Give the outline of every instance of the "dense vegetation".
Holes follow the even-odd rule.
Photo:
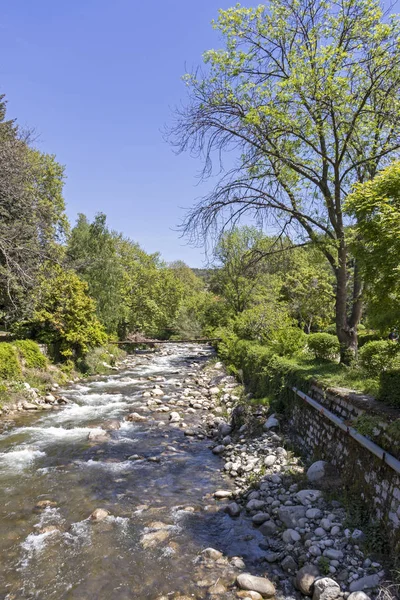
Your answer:
[[[36,150],[14,121],[7,120],[5,99],[0,97],[0,327],[20,339],[47,343],[52,359],[84,369],[106,362],[102,348],[109,342],[137,332],[156,338],[196,338],[204,335],[223,338],[219,348],[236,372],[246,372],[244,348],[253,359],[248,363],[265,375],[270,365],[289,363],[326,381],[369,391],[395,405],[400,402],[395,390],[400,360],[397,342],[387,340],[390,329],[400,325],[399,298],[400,181],[399,142],[400,53],[398,19],[385,18],[376,0],[344,0],[340,5],[312,0],[296,2],[271,0],[268,6],[222,10],[215,26],[221,35],[225,47],[205,53],[205,68],[185,77],[189,92],[189,105],[180,111],[171,137],[178,148],[206,154],[204,176],[212,174],[212,159],[232,150],[229,166],[211,193],[187,216],[186,231],[198,237],[216,233],[212,267],[194,271],[181,261],[167,265],[158,254],[147,254],[136,242],[109,228],[105,214],[97,214],[92,222],[82,213],[71,228],[66,216],[63,195],[64,168],[52,157]],[[26,352],[25,361],[33,360],[34,350],[21,341],[1,350],[0,377],[9,378],[8,369],[21,373],[21,353]],[[237,225],[241,217],[257,217],[257,227]]]

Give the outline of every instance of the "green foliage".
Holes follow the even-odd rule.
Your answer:
[[[360,348],[372,341],[378,341],[382,339],[382,335],[376,332],[361,332],[358,337],[358,344],[359,348]]]
[[[329,575],[330,573],[330,562],[328,558],[324,556],[320,556],[318,560],[318,565],[320,569],[321,573],[323,573],[325,575]]]
[[[18,359],[18,355],[16,349],[12,344],[6,343],[0,343],[0,379],[9,380],[15,380],[20,378],[22,373],[20,364]]]
[[[0,294],[0,322],[8,329],[14,322],[31,314],[33,293],[36,286],[41,266],[46,259],[59,260],[63,250],[60,244],[68,230],[68,226],[62,194],[64,175],[64,168],[57,163],[54,156],[44,154],[30,147],[14,122],[6,120],[4,96],[0,96],[0,103]]]
[[[80,279],[73,271],[63,269],[57,265],[48,267],[43,273],[36,303],[36,309],[31,325],[38,339],[51,344],[55,344],[62,357],[66,358],[79,357],[87,353],[90,348],[105,343],[106,335],[96,315],[94,301],[87,295],[87,284]]]
[[[374,375],[378,375],[383,371],[390,369],[394,366],[399,357],[399,346],[398,344],[388,340],[382,340],[378,341],[372,341],[364,345],[359,352],[359,358],[361,366],[369,373]]]
[[[322,360],[331,360],[335,359],[338,355],[340,349],[338,340],[336,336],[326,333],[316,333],[310,334],[307,338],[307,344],[309,349],[314,355],[317,359]]]
[[[25,339],[27,340],[18,340],[12,343],[17,349],[18,353],[23,365],[28,368],[32,368],[45,369],[48,364],[48,360],[41,351],[37,343],[32,340]]]
[[[380,378],[380,388],[379,399],[388,404],[395,407],[400,407],[400,369],[393,369],[389,370],[381,371]]]
[[[374,415],[364,413],[357,417],[357,418],[353,423],[354,428],[361,434],[368,437],[372,439],[376,438],[381,432],[381,428],[382,418]]]
[[[304,350],[306,343],[307,336],[302,330],[297,327],[293,326],[291,327],[282,327],[274,331],[268,344],[272,351],[279,356],[283,356],[292,357]]]
[[[291,321],[287,306],[283,303],[279,302],[277,298],[265,298],[265,301],[258,304],[240,313],[233,322],[233,328],[235,332],[240,338],[252,340],[262,343],[266,343],[278,329],[284,326],[291,326]]]

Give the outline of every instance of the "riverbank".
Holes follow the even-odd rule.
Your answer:
[[[1,568],[0,587],[8,592],[7,598],[30,598],[34,592],[43,600],[84,598],[156,600],[198,598],[232,599],[270,597],[285,600],[304,597],[294,584],[319,600],[348,597],[352,588],[365,577],[384,579],[383,567],[364,554],[354,529],[346,526],[344,508],[327,499],[312,484],[304,491],[304,466],[289,449],[288,441],[272,418],[268,420],[267,408],[240,409],[242,389],[214,358],[209,348],[190,346],[165,349],[156,354],[128,357],[121,372],[81,382],[60,391],[70,403],[63,409],[42,415],[28,413],[16,415],[13,429],[0,436],[0,476],[3,496],[0,511],[0,548],[5,560]],[[370,598],[378,598],[378,589],[367,590]],[[311,589],[318,571],[324,577]]]

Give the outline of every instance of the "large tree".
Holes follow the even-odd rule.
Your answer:
[[[358,259],[366,284],[366,294],[368,301],[368,317],[372,324],[382,329],[396,325],[400,327],[400,161],[396,161],[381,172],[372,180],[356,185],[352,193],[347,198],[345,207],[348,212],[356,217],[356,223],[352,230],[354,237],[353,250]]]
[[[68,228],[68,223],[62,194],[64,175],[64,168],[56,162],[54,156],[43,154],[29,146],[25,137],[21,135],[15,123],[6,119],[6,105],[3,96],[0,96],[0,320],[6,327],[15,320],[29,315],[33,308],[31,292],[35,287],[40,269],[47,260],[58,262],[62,253],[60,245]]]
[[[229,166],[215,187],[188,215],[186,230],[208,235],[212,229],[249,213],[281,233],[290,234],[296,244],[310,242],[318,244],[332,268],[336,279],[336,327],[342,350],[342,361],[350,360],[357,347],[357,329],[362,309],[362,283],[356,269],[354,276],[349,275],[349,248],[343,203],[353,183],[371,179],[380,167],[400,150],[400,62],[399,21],[395,18],[385,18],[377,0],[272,0],[255,8],[236,7],[221,11],[215,26],[225,42],[223,49],[207,51],[204,56],[206,67],[185,77],[190,99],[187,107],[178,110],[177,121],[170,134],[174,143],[180,151],[188,149],[205,158],[204,176],[211,175],[213,158],[222,158],[224,151],[232,150]]]

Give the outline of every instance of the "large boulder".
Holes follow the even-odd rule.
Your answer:
[[[261,577],[254,576],[247,573],[243,573],[238,576],[236,580],[237,585],[243,590],[255,591],[262,595],[265,598],[270,598],[274,597],[275,593],[275,586],[269,579]]]
[[[307,478],[309,482],[317,482],[323,479],[326,475],[326,471],[328,464],[326,461],[321,460],[315,462],[311,465],[307,471]]]
[[[295,579],[295,584],[298,590],[302,593],[307,596],[311,596],[314,583],[317,577],[321,576],[319,570],[314,564],[305,564],[297,573]]]
[[[378,586],[382,577],[377,572],[376,574],[368,575],[352,582],[351,583],[349,588],[350,592],[361,591],[365,589],[372,589]]]
[[[341,591],[340,587],[338,583],[332,579],[327,577],[322,577],[324,578],[318,579],[314,582],[314,586],[312,600],[335,600],[341,596]]]

